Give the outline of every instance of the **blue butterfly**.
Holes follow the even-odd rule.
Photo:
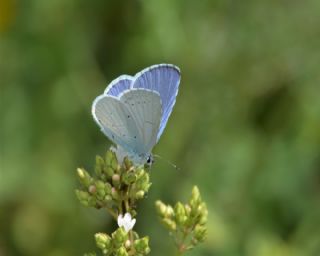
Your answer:
[[[152,154],[151,153],[152,149],[161,137],[176,100],[178,92],[180,80],[180,71],[178,67],[170,64],[159,64],[146,68],[134,76],[123,75],[112,81],[105,90],[103,94],[97,97],[94,101],[92,107],[92,115],[104,134],[114,143],[118,146],[117,151],[117,155],[128,156],[137,164],[143,164],[151,161]]]

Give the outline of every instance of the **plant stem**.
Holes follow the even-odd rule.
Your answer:
[[[129,204],[128,199],[125,199],[124,201],[126,212],[129,212],[130,208]]]
[[[183,243],[180,248],[178,248],[177,252],[177,256],[183,255],[185,251]]]
[[[186,240],[189,234],[190,233],[188,229],[187,229],[183,231],[182,230],[183,234],[182,237],[180,241],[176,242],[177,248],[177,255],[183,255],[186,250],[187,252],[187,248],[188,248],[186,244],[185,243]]]

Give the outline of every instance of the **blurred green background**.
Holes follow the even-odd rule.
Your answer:
[[[104,212],[82,207],[75,197],[74,190],[78,185],[75,169],[80,166],[93,170],[95,154],[103,154],[110,144],[94,122],[91,115],[91,105],[94,98],[101,93],[110,81],[121,74],[134,74],[147,66],[163,62],[176,64],[182,70],[182,80],[175,108],[164,133],[154,152],[177,164],[182,170],[176,170],[160,160],[154,164],[151,177],[153,184],[147,199],[140,204],[136,228],[141,235],[151,235],[151,256],[174,255],[174,247],[164,228],[158,223],[153,202],[159,198],[168,203],[188,199],[192,184],[197,184],[209,208],[209,233],[207,241],[188,255],[239,256],[320,256],[320,2],[316,0],[300,1],[275,0],[257,1],[205,0],[201,1],[179,0],[92,0],[32,0],[26,1],[0,0],[0,94],[1,105],[0,148],[0,255],[44,255],[53,256],[80,255],[95,248],[93,234],[99,231],[112,232],[115,227],[110,217]]]

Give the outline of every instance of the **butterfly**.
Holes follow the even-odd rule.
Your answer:
[[[122,75],[115,79],[108,85],[103,94],[97,97],[94,101],[92,107],[92,114],[95,121],[101,129],[101,130],[117,147],[116,151],[117,155],[127,156],[136,164],[150,163],[152,159],[151,151],[159,140],[164,130],[175,104],[180,82],[180,69],[172,64],[157,64],[144,69],[134,76]]]

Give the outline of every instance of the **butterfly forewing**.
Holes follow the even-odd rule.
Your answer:
[[[162,134],[172,110],[175,103],[179,85],[180,81],[180,71],[176,66],[168,64],[161,64],[159,65],[155,65],[145,69],[137,74],[136,75],[132,85],[133,88],[141,88],[148,89],[153,91],[157,91],[160,95],[162,104],[162,114],[161,121],[159,129],[157,136],[157,141]]]
[[[117,97],[126,90],[130,89],[131,87],[131,83],[134,77],[126,75],[122,75],[112,81],[108,86],[104,92],[105,95],[109,95]]]

